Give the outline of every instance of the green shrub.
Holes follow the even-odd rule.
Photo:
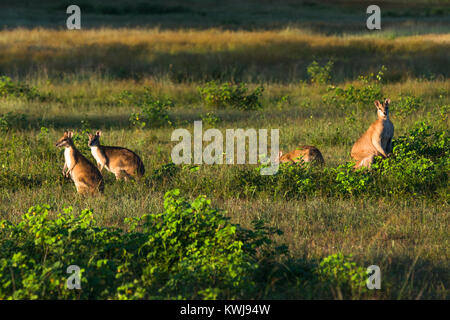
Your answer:
[[[362,105],[371,104],[376,100],[382,100],[383,96],[382,87],[383,76],[386,69],[383,65],[379,72],[375,75],[372,73],[366,76],[360,76],[359,80],[362,86],[356,87],[351,84],[343,88],[332,86],[328,86],[326,94],[322,96],[322,101],[327,104],[337,106],[344,109],[353,104]]]
[[[393,156],[385,160],[375,163],[373,167],[375,175],[377,172],[381,177],[379,178],[387,190],[390,194],[411,194],[415,195],[424,194],[433,194],[438,188],[446,188],[450,166],[450,149],[449,138],[447,130],[432,130],[431,126],[421,121],[405,135],[398,138],[393,141]]]
[[[18,82],[14,82],[10,78],[6,76],[2,76],[0,79],[0,98],[4,97],[5,98],[7,97],[24,98],[28,100],[33,100],[38,99],[36,100],[44,101],[48,99],[50,95],[46,95],[39,92],[37,88],[28,86],[28,85]]]
[[[218,84],[214,81],[206,83],[203,87],[198,88],[200,94],[207,105],[218,108],[233,108],[243,110],[254,110],[262,108],[259,99],[265,89],[261,86],[257,87],[254,91],[248,94],[248,88],[245,83],[235,84],[229,83],[225,83],[221,85]]]
[[[281,231],[266,227],[264,223],[255,221],[255,231],[244,229],[232,223],[222,212],[211,207],[210,201],[202,196],[190,201],[180,196],[178,190],[166,192],[164,200],[164,212],[159,214],[147,214],[139,218],[126,219],[128,230],[98,226],[91,210],[84,210],[78,215],[74,215],[70,206],[54,219],[49,219],[49,205],[31,207],[18,224],[0,220],[0,299],[126,299],[153,298],[186,299],[237,298],[251,295],[254,289],[253,274],[258,268],[257,255],[284,251],[283,246],[270,248],[274,243],[268,238]],[[66,283],[68,276],[66,270],[69,265],[78,265],[81,269],[81,290],[67,290]]]
[[[315,61],[312,62],[307,68],[307,72],[310,77],[311,83],[321,84],[325,84],[330,82],[331,78],[331,73],[333,68],[334,62],[330,60],[327,64],[322,67]]]
[[[206,114],[202,115],[201,116],[202,122],[209,125],[214,126],[222,121],[221,120],[217,115],[216,115],[212,112],[207,112]]]
[[[394,113],[396,117],[397,116],[401,118],[404,118],[412,114],[412,113],[417,111],[424,101],[420,98],[415,97],[410,95],[401,95],[392,105],[391,109]]]
[[[10,130],[14,128],[24,128],[27,124],[28,123],[26,115],[21,113],[8,112],[4,114],[0,114],[0,133],[1,131],[5,132]]]
[[[169,117],[169,111],[175,104],[168,98],[159,98],[154,96],[148,88],[145,88],[144,93],[137,95],[124,90],[119,97],[119,101],[122,103],[128,103],[139,107],[140,111],[131,114],[129,119],[133,126],[136,126],[141,128],[148,127],[159,127],[172,124]]]
[[[158,187],[162,185],[164,186],[167,182],[172,181],[177,174],[180,170],[180,167],[175,165],[173,162],[169,162],[171,163],[166,163],[161,165],[157,168],[153,170],[153,172],[151,176],[151,180],[152,184],[154,187]]]
[[[356,170],[353,169],[354,163],[351,162],[346,164],[341,165],[336,169],[334,170],[336,174],[336,188],[339,194],[343,194],[358,195],[364,193],[368,189],[369,183],[373,181],[373,178],[368,171],[364,169]]]
[[[356,265],[352,258],[352,255],[345,255],[341,253],[337,253],[324,258],[320,263],[316,271],[317,274],[320,280],[326,284],[333,293],[336,298],[342,298],[345,296],[359,296],[362,292],[366,291],[366,286],[367,274],[365,269]]]

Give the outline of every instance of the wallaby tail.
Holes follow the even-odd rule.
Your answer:
[[[138,167],[138,176],[140,177],[144,176],[145,172],[145,168],[143,163],[142,160],[139,160]]]

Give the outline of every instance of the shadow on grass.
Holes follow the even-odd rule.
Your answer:
[[[67,74],[76,74],[82,71],[94,72],[121,79],[140,79],[144,77],[167,78],[176,83],[193,81],[198,82],[213,80],[223,81],[270,82],[288,83],[308,79],[306,68],[314,59],[322,63],[331,59],[334,61],[333,82],[337,83],[351,79],[356,79],[359,75],[378,70],[381,65],[385,65],[390,72],[384,77],[389,81],[398,81],[408,77],[450,76],[450,70],[445,67],[449,64],[448,45],[444,43],[425,43],[412,49],[407,45],[396,45],[385,41],[381,43],[374,41],[360,40],[342,44],[326,43],[312,47],[309,42],[278,39],[268,45],[240,45],[233,49],[192,53],[192,49],[174,53],[159,52],[144,42],[133,45],[126,45],[121,43],[84,45],[66,48],[48,48],[44,46],[39,50],[34,51],[27,48],[18,48],[13,54],[6,54],[0,65],[0,73],[26,75],[44,69],[49,70],[49,77],[60,78]],[[389,54],[394,48],[397,54]]]

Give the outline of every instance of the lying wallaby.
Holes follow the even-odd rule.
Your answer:
[[[306,146],[301,146],[297,148],[297,149],[283,155],[281,150],[279,153],[279,162],[283,163],[288,162],[296,163],[301,161],[310,163],[323,165],[324,161],[323,157],[321,153],[317,148],[313,146],[309,146],[305,145]]]
[[[82,194],[89,193],[93,194],[98,191],[103,192],[104,188],[103,178],[99,170],[80,153],[76,148],[72,140],[73,132],[68,132],[66,131],[62,137],[56,142],[56,147],[65,147],[64,155],[65,159],[65,162],[63,170],[63,175],[71,178],[74,182],[78,193]]]
[[[355,168],[364,167],[370,168],[373,162],[375,156],[381,156],[384,158],[388,157],[392,151],[392,140],[394,133],[394,127],[392,123],[389,119],[389,107],[390,99],[386,99],[382,105],[378,100],[374,102],[377,110],[378,119],[372,123],[368,129],[354,144],[350,155],[357,161]]]
[[[101,131],[97,131],[95,135],[89,134],[89,141],[88,145],[91,149],[91,153],[97,162],[98,168],[102,171],[104,167],[109,171],[115,174],[117,181],[123,177],[127,181],[129,177],[138,178],[143,176],[145,172],[144,166],[139,156],[132,151],[123,147],[107,146],[101,146],[100,141]]]

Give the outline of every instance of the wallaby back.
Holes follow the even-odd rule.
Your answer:
[[[300,146],[295,150],[280,156],[279,160],[281,163],[288,162],[296,163],[301,161],[309,163],[320,164],[324,164],[324,160],[322,155],[320,151],[316,147],[304,145],[305,146]]]
[[[96,135],[89,134],[89,145],[93,156],[96,160],[101,171],[104,167],[109,171],[115,174],[117,180],[123,178],[126,180],[130,177],[139,178],[143,176],[145,172],[144,164],[138,155],[134,152],[124,147],[108,146],[102,146],[99,139],[101,135],[101,131],[97,131]]]

